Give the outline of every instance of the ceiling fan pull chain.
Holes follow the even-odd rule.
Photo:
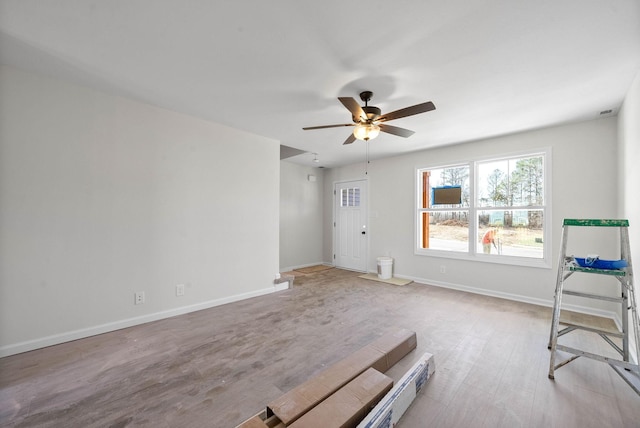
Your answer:
[[[368,175],[369,156],[369,140],[366,140],[365,142],[366,150],[365,169],[365,175]]]

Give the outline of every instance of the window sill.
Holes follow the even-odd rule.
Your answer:
[[[553,267],[549,260],[510,256],[492,255],[463,253],[454,251],[436,250],[415,250],[414,255],[422,256],[444,258],[459,260],[463,260],[476,262],[509,265],[547,269],[551,269]]]

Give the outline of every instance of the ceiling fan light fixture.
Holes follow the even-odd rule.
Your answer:
[[[371,140],[375,138],[379,135],[380,129],[379,125],[371,124],[358,124],[355,128],[353,134],[357,139],[365,141]]]
[[[389,121],[398,119],[435,110],[435,105],[430,101],[382,114],[378,107],[367,105],[373,94],[370,90],[360,93],[360,98],[366,103],[362,107],[354,98],[348,97],[338,97],[338,99],[351,114],[352,123],[346,123],[330,125],[303,127],[302,130],[311,130],[342,127],[355,127],[353,131],[343,143],[343,145],[348,145],[357,140],[367,141],[376,138],[381,131],[390,134],[402,137],[407,138],[415,133],[410,130],[386,124]]]

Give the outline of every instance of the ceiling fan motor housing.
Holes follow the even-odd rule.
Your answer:
[[[364,91],[359,94],[361,99],[366,105],[361,107],[367,117],[367,123],[371,123],[379,117],[381,116],[381,109],[374,106],[368,106],[368,103],[371,99],[374,93],[370,91]],[[353,117],[354,123],[361,123],[360,118]]]
[[[377,107],[373,106],[366,106],[362,107],[363,112],[364,111],[367,116],[369,122],[371,122],[378,118],[381,114],[381,109]]]

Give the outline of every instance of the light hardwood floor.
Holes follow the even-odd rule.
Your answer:
[[[402,419],[399,427],[640,427],[640,397],[606,364],[581,358],[558,370],[555,381],[548,380],[550,309],[537,306],[413,283],[399,287],[358,278],[358,273],[333,269],[296,278],[293,289],[31,352],[0,359],[0,427],[232,427],[264,408],[265,404],[351,352],[357,350],[394,325],[417,331],[418,348],[386,373],[397,381],[424,351],[435,355],[436,372]],[[572,333],[566,339],[603,353],[608,347],[600,338]]]

